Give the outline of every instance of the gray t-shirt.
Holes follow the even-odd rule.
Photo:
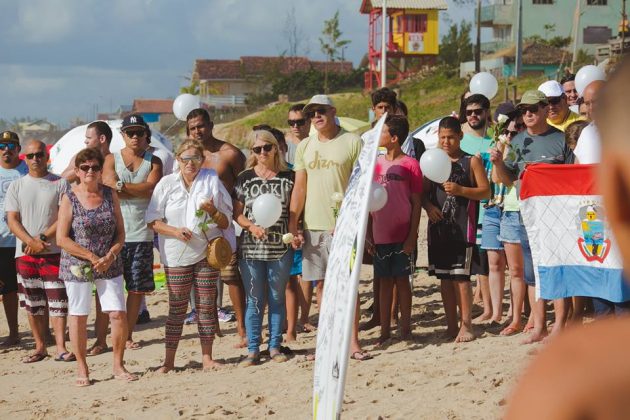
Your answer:
[[[66,187],[67,182],[58,176],[50,173],[43,178],[35,178],[28,174],[12,182],[7,191],[5,198],[5,211],[20,212],[21,222],[25,229],[31,236],[36,237],[45,232],[57,219],[59,204],[62,194]],[[55,237],[47,238],[51,246],[41,254],[57,254],[61,251],[56,244]],[[22,251],[22,242],[16,237],[16,258],[25,255]]]
[[[550,127],[550,129],[544,133],[539,135],[532,135],[525,131],[520,133],[511,141],[509,153],[505,159],[505,163],[507,167],[519,179],[527,163],[537,163],[560,164],[568,163],[572,162],[572,152],[566,144],[564,134],[556,128]]]
[[[5,196],[9,186],[14,180],[18,179],[28,173],[28,167],[22,159],[16,168],[11,169],[7,169],[0,167],[0,209],[1,213],[0,222],[0,247],[7,247],[11,248],[15,247],[16,239],[14,235],[10,231],[8,227],[4,205],[5,200]]]

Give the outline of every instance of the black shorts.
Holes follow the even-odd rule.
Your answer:
[[[0,288],[0,295],[4,295],[18,290],[17,275],[16,268],[15,251],[15,247],[2,247],[0,250],[0,281],[4,284]]]
[[[489,266],[487,250],[481,248],[480,245],[474,245],[473,254],[472,264],[471,269],[471,275],[478,275],[489,276]]]
[[[403,247],[403,243],[393,243],[391,244],[376,244],[375,247],[376,252],[373,258],[374,274],[374,278],[393,277],[405,277],[413,274],[415,270],[415,263],[416,259],[415,252],[410,255],[406,254],[402,251]]]

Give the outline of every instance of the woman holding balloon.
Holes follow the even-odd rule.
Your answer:
[[[265,302],[268,302],[269,322],[269,357],[276,362],[283,362],[288,359],[281,351],[282,331],[285,315],[285,291],[293,261],[293,250],[290,245],[291,239],[286,236],[289,224],[289,206],[294,183],[294,173],[288,169],[276,139],[271,132],[264,130],[255,130],[251,136],[251,153],[247,161],[245,170],[237,178],[235,189],[234,215],[237,222],[243,229],[239,251],[239,265],[246,293],[246,308],[245,321],[248,338],[248,356],[241,364],[248,366],[258,364],[260,360],[260,347],[262,323]]]

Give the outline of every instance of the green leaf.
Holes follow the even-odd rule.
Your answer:
[[[200,209],[199,209],[195,211],[195,216],[198,217],[202,217],[204,213],[204,210]]]

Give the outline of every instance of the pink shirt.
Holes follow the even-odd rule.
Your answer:
[[[410,197],[412,193],[422,194],[422,174],[417,160],[406,155],[393,161],[388,161],[385,156],[379,156],[376,163],[374,177],[374,181],[379,182],[386,189],[388,196],[387,202],[381,210],[371,213],[374,242],[378,244],[402,243],[407,239],[410,227],[412,206]]]

